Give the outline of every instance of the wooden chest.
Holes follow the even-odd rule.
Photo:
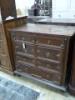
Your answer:
[[[66,81],[65,82],[66,76],[68,56],[68,52],[70,39],[74,32],[74,28],[73,28],[71,33],[70,29],[71,29],[70,27],[62,26],[57,26],[34,24],[26,24],[28,25],[11,30],[11,34],[14,47],[15,47],[15,58],[14,56],[15,62],[15,73],[22,75],[26,77],[31,77],[33,79],[41,81],[41,82],[54,87],[57,88],[64,90],[64,88]]]

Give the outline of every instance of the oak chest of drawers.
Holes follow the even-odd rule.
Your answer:
[[[32,24],[26,24],[28,25],[11,30],[12,41],[15,48],[15,58],[14,56],[15,62],[15,73],[22,75],[26,77],[29,77],[33,79],[38,80],[48,85],[64,90],[64,89],[66,82],[67,63],[68,59],[69,43],[72,36],[74,32],[74,28],[63,26],[48,25]]]

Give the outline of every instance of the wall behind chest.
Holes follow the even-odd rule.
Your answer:
[[[52,14],[53,16],[51,17],[56,18],[71,18],[71,19],[75,18],[75,0],[52,0]]]

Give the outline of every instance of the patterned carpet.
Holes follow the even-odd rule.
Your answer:
[[[37,100],[37,97],[41,94],[29,88],[22,85],[18,84],[14,82],[1,77],[0,78],[0,100]]]

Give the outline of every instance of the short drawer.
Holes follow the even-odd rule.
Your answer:
[[[48,45],[57,46],[63,47],[64,45],[65,38],[63,37],[59,37],[55,36],[57,37],[53,36],[48,36],[50,37],[37,37],[36,39],[36,43],[39,44],[44,44]]]
[[[16,52],[20,52],[32,55],[34,55],[35,51],[35,50],[34,47],[35,49],[34,45],[31,45],[27,43],[23,42],[15,42],[15,46]]]
[[[59,61],[61,61],[61,58],[63,58],[63,51],[60,49],[55,49],[49,48],[38,46],[37,47],[37,56],[40,57],[41,57],[54,60]]]
[[[34,77],[43,79],[54,82],[55,83],[60,84],[61,80],[61,75],[60,75],[56,73],[52,73],[51,71],[51,73],[44,70],[41,70],[41,69],[30,66],[22,65],[18,65],[16,68],[17,72],[18,71],[24,72],[33,76]]]
[[[28,35],[24,33],[15,33],[17,34],[13,34],[13,36],[14,40],[18,40],[25,41],[32,43],[36,43],[35,42],[34,36]]]
[[[29,65],[34,64],[35,64],[35,59],[34,58],[30,58],[26,56],[20,55],[16,55],[16,63],[22,62],[21,63],[23,62],[27,64],[31,64]]]
[[[21,70],[22,72],[22,70],[26,72],[27,72],[27,71],[30,67],[34,66],[34,64],[30,64],[19,60],[20,61],[16,61],[15,66],[16,64],[16,70]]]
[[[37,67],[42,67],[48,70],[51,70],[56,71],[61,73],[61,72],[63,69],[60,63],[56,63],[55,61],[55,63],[53,62],[41,60],[37,59],[36,63],[37,65]]]

